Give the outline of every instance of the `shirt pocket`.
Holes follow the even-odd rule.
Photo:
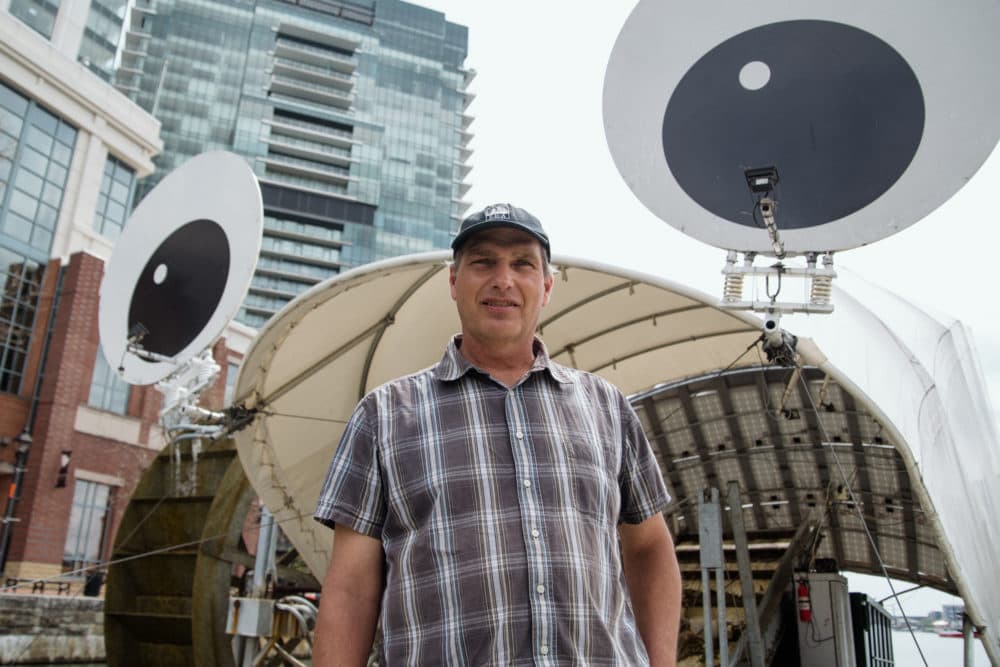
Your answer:
[[[569,450],[569,465],[572,478],[573,498],[576,510],[589,518],[611,525],[617,525],[620,502],[617,481],[617,463],[609,459],[608,453],[603,445],[590,435],[571,435]]]

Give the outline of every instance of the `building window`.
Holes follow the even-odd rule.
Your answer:
[[[239,364],[231,361],[227,363],[226,383],[224,397],[224,404],[227,406],[231,405],[236,385],[236,381],[239,369]]]
[[[114,72],[116,54],[122,36],[124,20],[127,14],[128,4],[127,0],[91,0],[89,12],[79,53],[79,60],[92,71],[106,81],[110,81]]]
[[[112,240],[116,240],[120,234],[132,206],[136,180],[134,171],[116,158],[109,156],[106,162],[94,220],[94,230]]]
[[[59,6],[59,0],[11,0],[9,12],[47,39],[51,38],[55,21]]]
[[[103,349],[99,349],[95,360],[94,369],[88,403],[91,407],[119,414],[126,414],[130,388],[129,384],[124,381],[106,361]]]
[[[40,262],[46,262],[49,256],[78,131],[61,119],[0,82],[0,180],[4,185],[0,190],[0,245]]]
[[[41,265],[0,247],[0,315],[0,392],[16,394],[20,391],[44,270]]]
[[[74,494],[64,551],[63,562],[64,571],[75,572],[92,565],[101,564],[105,555],[105,536],[108,524],[112,494],[112,487],[104,484],[78,479],[75,482]]]

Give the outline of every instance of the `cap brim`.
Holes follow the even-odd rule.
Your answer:
[[[515,221],[499,220],[491,220],[477,223],[468,227],[460,232],[453,240],[451,244],[452,251],[457,250],[473,236],[481,232],[491,229],[504,227],[518,230],[527,233],[540,242],[546,253],[546,261],[551,258],[550,246],[547,238],[541,236],[531,229]]]

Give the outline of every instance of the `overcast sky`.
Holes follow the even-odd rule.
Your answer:
[[[469,26],[469,66],[479,72],[470,89],[478,95],[468,111],[475,116],[470,199],[475,207],[506,200],[539,215],[549,232],[555,252],[590,258],[661,275],[720,297],[724,252],[681,234],[646,210],[625,185],[612,161],[603,133],[602,98],[604,69],[618,33],[635,1],[589,3],[567,0],[483,2],[464,0],[420,0],[420,4],[444,12],[449,20]],[[1000,395],[1000,318],[996,318],[998,297],[987,290],[993,286],[1000,240],[994,195],[1000,184],[1000,152],[996,151],[963,190],[931,215],[893,237],[864,248],[837,253],[836,262],[916,303],[956,317],[972,328],[994,404]]]
[[[449,20],[470,26],[468,66],[479,72],[470,89],[477,95],[469,110],[475,118],[470,194],[474,207],[505,200],[528,209],[543,219],[555,251],[656,273],[719,297],[725,252],[681,234],[648,211],[629,190],[614,167],[604,136],[601,104],[604,72],[614,41],[635,2],[578,3],[569,0],[482,2],[462,0],[425,0],[424,5],[444,12]],[[1000,238],[993,194],[1000,183],[1000,154],[996,150],[965,188],[928,217],[892,237],[863,248],[837,253],[836,268],[848,268],[914,302],[960,319],[972,328],[991,394],[1000,398],[1000,328],[996,295],[990,295]]]

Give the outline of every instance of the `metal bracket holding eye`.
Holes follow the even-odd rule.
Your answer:
[[[753,193],[766,194],[772,192],[779,181],[779,175],[776,167],[772,166],[767,167],[746,169],[744,172],[748,186]]]
[[[758,252],[743,251],[743,263],[738,263],[738,250],[728,250],[723,271],[725,279],[720,307],[728,309],[773,313],[805,312],[810,313],[828,313],[834,311],[831,301],[833,280],[836,276],[833,266],[833,253],[813,251],[801,253],[806,259],[805,267],[785,264],[786,251],[779,232],[776,217],[778,202],[773,193],[780,180],[777,168],[772,166],[744,170],[746,182],[754,201],[753,216],[758,225],[766,229],[771,241],[772,253],[779,261],[769,266],[754,266]],[[801,301],[777,301],[783,285],[790,280],[804,285]],[[744,285],[748,276],[754,292],[749,299],[744,297]],[[764,284],[764,299],[758,299],[757,295],[760,281]],[[776,288],[772,291],[770,278],[776,278]]]

